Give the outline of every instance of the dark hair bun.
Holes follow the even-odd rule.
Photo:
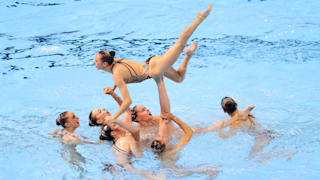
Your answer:
[[[56,125],[60,126],[61,125],[60,122],[60,118],[57,118],[56,121]]]
[[[116,55],[115,51],[111,51],[109,52],[110,56],[115,57],[115,53]]]

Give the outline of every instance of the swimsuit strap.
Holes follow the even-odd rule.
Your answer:
[[[154,55],[150,57],[144,62],[147,64],[149,64],[151,59],[156,55]]]
[[[121,149],[114,144],[113,147],[114,149],[121,153],[129,154],[127,153],[130,153],[126,151]]]
[[[122,62],[123,59],[122,59],[118,61],[115,61],[115,65],[117,63],[121,64],[126,67],[129,71],[131,76],[133,76],[132,72],[134,72],[135,76],[138,76],[138,74],[134,69],[132,66],[125,62]],[[113,70],[113,67],[112,68]]]

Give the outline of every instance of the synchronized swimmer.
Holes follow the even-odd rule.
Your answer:
[[[253,157],[269,143],[273,136],[270,135],[270,131],[263,129],[250,112],[256,106],[252,105],[246,107],[242,110],[238,111],[236,102],[230,97],[222,98],[221,105],[224,111],[230,115],[230,119],[223,121],[217,121],[210,126],[198,128],[193,128],[170,112],[170,104],[163,78],[165,77],[176,82],[181,82],[184,80],[188,63],[198,46],[198,42],[193,42],[189,47],[185,49],[188,40],[200,24],[201,24],[211,12],[212,7],[211,3],[206,10],[199,12],[193,22],[182,31],[177,41],[162,55],[157,55],[150,57],[144,62],[139,62],[115,57],[115,51],[103,50],[99,51],[95,56],[94,64],[98,70],[103,70],[112,74],[114,83],[113,87],[104,87],[102,92],[111,96],[119,104],[119,109],[112,114],[104,108],[97,108],[92,110],[89,115],[89,126],[101,126],[100,137],[100,141],[96,142],[87,141],[85,136],[76,134],[75,130],[80,126],[78,117],[72,111],[66,111],[60,114],[56,121],[56,125],[61,125],[64,129],[53,132],[54,136],[59,137],[64,144],[101,144],[101,140],[106,140],[112,142],[112,151],[118,166],[132,172],[137,173],[149,179],[157,179],[151,172],[133,167],[131,160],[131,156],[142,157],[142,151],[149,148],[158,155],[161,161],[166,157],[172,156],[187,144],[194,133],[203,133],[212,131],[216,131],[220,137],[225,138],[232,136],[241,130],[254,134],[256,141],[248,157]],[[150,78],[154,79],[157,85],[160,105],[160,115],[153,116],[148,108],[141,105],[137,105],[130,109],[132,102],[131,97],[126,84],[131,83],[138,83]],[[185,57],[177,70],[172,67],[184,50]],[[178,144],[172,144],[172,135],[180,133]],[[120,91],[122,98],[114,92],[117,87]],[[203,172],[208,173],[207,169],[193,172]],[[230,127],[227,132],[222,129],[226,127]],[[123,120],[119,120],[120,115],[123,115]],[[214,173],[218,173],[217,169],[214,169]],[[179,127],[175,128],[174,122]],[[174,167],[171,163],[170,167]]]

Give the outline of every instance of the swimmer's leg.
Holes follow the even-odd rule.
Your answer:
[[[261,153],[264,148],[264,147],[268,145],[272,139],[272,138],[269,137],[265,135],[257,135],[255,138],[255,139],[254,143],[251,149],[249,154],[248,159],[253,159],[251,158],[255,157],[260,151]]]
[[[185,54],[186,54],[182,62],[177,70],[173,69],[175,68],[170,67],[169,70],[164,73],[164,76],[176,82],[182,82],[184,80],[186,71],[187,71],[187,67],[188,63],[198,46],[198,42],[194,41],[192,44],[189,48],[185,49]]]
[[[186,28],[181,33],[179,38],[172,47],[170,47],[167,51],[161,58],[159,61],[151,61],[150,64],[150,69],[149,74],[152,78],[153,77],[160,75],[165,72],[169,70],[169,69],[176,61],[180,55],[182,51],[186,45],[187,41],[196,29],[201,23],[209,14],[212,8],[212,7],[211,3],[207,9],[203,11],[198,13],[198,15],[194,21]]]

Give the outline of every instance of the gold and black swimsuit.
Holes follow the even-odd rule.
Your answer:
[[[131,77],[125,82],[128,83],[136,83],[141,82],[147,79],[148,79],[152,78],[149,75],[149,63],[153,56],[150,56],[143,64],[143,73],[140,75],[138,75],[138,74],[131,65],[127,63],[122,61],[123,60],[115,61],[116,64],[121,64],[127,68],[130,73]]]

